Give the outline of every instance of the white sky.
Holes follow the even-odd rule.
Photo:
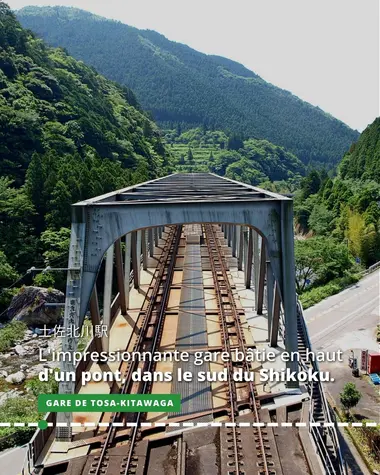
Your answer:
[[[171,40],[183,43],[204,53],[221,55],[240,62],[266,80],[291,92],[342,120],[352,127],[361,131],[379,115],[379,0],[166,0],[61,0],[57,2],[50,0],[8,0],[10,8],[17,9],[30,4],[74,6],[139,28],[156,30]]]

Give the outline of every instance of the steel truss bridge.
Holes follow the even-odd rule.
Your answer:
[[[311,345],[295,286],[293,203],[290,198],[211,174],[175,174],[120,190],[75,204],[72,208],[72,222],[64,321],[64,327],[81,327],[89,311],[93,327],[101,324],[111,328],[117,316],[128,316],[135,290],[145,295],[131,335],[124,347],[129,351],[158,351],[165,335],[165,321],[173,310],[170,305],[171,290],[181,288],[181,301],[178,312],[177,340],[181,349],[197,348],[230,351],[237,348],[244,354],[251,345],[246,311],[238,300],[238,290],[231,276],[232,261],[242,279],[244,289],[254,289],[254,309],[257,316],[264,315],[266,324],[266,346],[276,348],[281,344],[288,353],[299,352],[301,359],[286,362],[289,371],[318,370],[318,363],[306,359]],[[231,361],[224,363],[229,377],[224,386],[225,402],[217,410],[213,405],[213,393],[208,386],[198,387],[199,397],[183,397],[183,411],[169,416],[171,421],[228,421],[211,435],[218,438],[217,474],[297,474],[297,468],[287,469],[281,460],[281,449],[275,440],[280,434],[266,424],[272,420],[255,382],[238,385],[231,377],[238,368],[251,372],[250,364]],[[153,469],[156,447],[149,437],[153,430],[142,428],[147,414],[104,413],[99,420],[110,422],[108,429],[92,431],[87,437],[72,434],[73,413],[51,413],[46,417],[51,426],[46,431],[37,431],[30,444],[24,474],[29,473],[39,460],[49,436],[67,447],[89,447],[86,455],[40,467],[40,474],[108,474],[155,473]],[[305,383],[301,419],[307,424],[299,433],[309,473],[346,474],[332,415],[321,382]],[[161,436],[175,447],[174,469],[166,473],[184,474],[194,470],[189,460],[192,438],[179,430]],[[111,387],[111,392],[149,394],[153,384],[132,382],[131,374],[139,366],[125,362],[120,368],[125,377],[123,385]],[[206,317],[214,314],[218,326],[218,345],[212,346],[207,338]],[[110,351],[110,335],[91,340],[88,350]],[[61,382],[60,394],[73,394],[81,389],[76,382]],[[81,361],[77,367],[66,360],[61,369],[79,374],[86,369],[86,363]],[[63,340],[62,351],[75,352],[78,339],[66,336]],[[154,269],[147,290],[142,292],[142,275],[149,269]],[[290,394],[300,394],[298,382],[289,381],[284,391]],[[206,309],[205,294],[214,291],[215,310]],[[172,391],[186,393],[189,389],[177,384]],[[179,287],[178,271],[188,286]],[[142,368],[151,372],[155,365],[148,363]]]

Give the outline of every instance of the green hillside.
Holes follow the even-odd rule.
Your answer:
[[[183,129],[201,126],[258,139],[265,139],[294,153],[305,164],[326,165],[330,167],[337,163],[359,134],[346,125],[288,92],[271,85],[240,64],[225,58],[202,54],[182,44],[176,43],[153,31],[141,30],[76,9],[63,7],[26,7],[18,12],[18,17],[24,26],[33,30],[52,45],[65,47],[73,56],[90,64],[111,79],[132,88],[143,107],[151,111],[155,119],[165,128],[173,129],[180,123]]]
[[[129,89],[117,85],[101,76],[93,69],[75,60],[62,50],[47,47],[42,40],[22,28],[6,4],[0,2],[0,263],[0,287],[4,287],[32,265],[43,265],[46,249],[59,258],[61,247],[66,251],[68,229],[71,221],[70,207],[72,203],[147,179],[166,174],[170,169],[170,159],[156,126],[140,108],[134,96]]]
[[[342,161],[339,168],[340,174],[343,178],[348,178],[364,180],[374,180],[378,183],[380,183],[380,118],[377,118],[361,135],[357,143],[353,144],[350,150],[345,156]]]
[[[332,179],[325,174],[314,170],[304,179],[301,188],[297,194],[295,205],[295,213],[299,228],[305,232],[310,231],[317,236],[330,237],[344,244],[347,250],[366,267],[380,260],[380,170],[379,166],[380,152],[380,120],[379,118],[362,133],[357,143],[352,146],[350,152],[345,155],[338,168],[338,176]]]
[[[297,157],[283,148],[264,140],[249,139],[244,141],[237,136],[227,136],[223,131],[211,131],[204,128],[194,128],[181,133],[177,130],[166,131],[165,139],[176,161],[176,170],[182,172],[209,171],[254,185],[268,181],[299,180],[305,172],[305,167]]]

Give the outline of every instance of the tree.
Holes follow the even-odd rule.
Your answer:
[[[4,252],[0,251],[0,308],[1,310],[9,304],[13,292],[9,290],[5,290],[5,288],[9,287],[19,276],[12,266],[8,262],[7,258]]]
[[[228,149],[231,150],[236,150],[236,151],[244,147],[244,145],[243,141],[240,136],[236,135],[232,135],[228,140]]]
[[[314,194],[318,193],[319,189],[320,189],[321,183],[320,177],[318,171],[314,170],[312,170],[303,180],[301,184],[301,188],[303,197],[303,199],[305,199],[311,195]]]
[[[347,235],[349,248],[354,257],[360,257],[362,253],[363,238],[364,234],[365,225],[363,216],[358,213],[351,212],[348,219],[348,226]]]
[[[193,154],[191,149],[190,148],[188,149],[187,160],[189,165],[193,165],[194,163],[194,159]]]
[[[296,240],[295,245],[296,277],[296,285],[298,293],[304,291],[309,281],[316,285],[318,284],[322,285],[336,278],[345,276],[343,275],[353,267],[353,261],[344,244],[336,243],[331,237],[315,237],[305,240]]]
[[[264,174],[260,171],[255,168],[254,164],[247,159],[243,158],[242,159],[231,164],[227,167],[226,172],[226,177],[239,181],[252,185],[257,185],[261,182],[266,178]]]
[[[351,382],[345,384],[343,390],[340,394],[340,401],[344,409],[347,413],[354,407],[357,405],[360,400],[362,396],[362,395],[358,389],[357,389],[355,384]]]
[[[327,208],[324,204],[317,204],[313,209],[311,213],[308,221],[310,228],[314,231],[319,235],[324,235],[328,234],[332,231],[334,224],[333,217],[334,219],[334,214],[330,211]]]

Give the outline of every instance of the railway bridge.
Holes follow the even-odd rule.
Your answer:
[[[48,430],[37,431],[29,447],[27,465],[42,474],[100,475],[135,474],[267,474],[346,474],[332,415],[319,381],[301,383],[292,379],[262,382],[261,369],[295,372],[318,369],[318,363],[307,357],[311,346],[295,286],[293,204],[290,198],[211,174],[189,174],[172,175],[126,188],[73,205],[64,323],[64,328],[81,327],[87,320],[93,327],[102,326],[107,329],[101,338],[93,338],[85,351],[108,352],[112,351],[188,353],[188,361],[125,361],[101,365],[82,360],[76,365],[71,361],[62,361],[62,371],[80,374],[84,371],[119,370],[124,377],[122,383],[91,383],[82,387],[77,380],[60,382],[59,394],[160,394],[181,394],[181,410],[173,413],[52,413],[47,416]],[[167,371],[176,376],[179,369],[193,372],[225,372],[225,380],[161,381],[135,382],[131,375],[138,369],[145,371]],[[62,343],[62,352],[76,352],[78,341],[67,332]],[[270,351],[275,355],[270,361],[249,361],[248,352]],[[196,362],[197,351],[216,355],[211,361]],[[223,360],[220,353],[236,351],[244,357]],[[239,372],[253,376],[241,382],[234,377]],[[299,357],[282,359],[284,352]]]

